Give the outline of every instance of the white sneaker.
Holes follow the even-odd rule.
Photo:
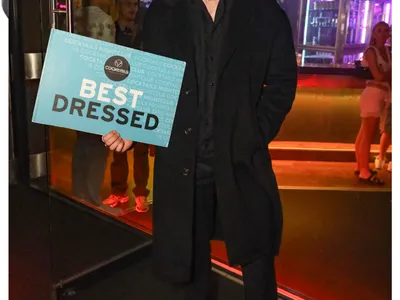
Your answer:
[[[147,212],[149,210],[149,206],[147,202],[147,197],[143,196],[137,196],[136,198],[135,196],[136,206],[136,211],[139,212]]]
[[[385,162],[385,160],[380,160],[379,156],[377,156],[375,160],[375,169],[381,170],[382,169],[383,169]]]
[[[392,162],[390,161],[388,165],[387,170],[388,172],[392,172]]]

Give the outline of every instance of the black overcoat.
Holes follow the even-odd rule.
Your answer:
[[[217,94],[214,111],[215,174],[218,208],[230,264],[235,265],[244,264],[264,254],[278,254],[281,240],[283,221],[282,207],[268,149],[268,145],[277,134],[285,117],[290,110],[295,96],[297,80],[297,66],[290,25],[286,15],[275,0],[233,0],[227,33],[223,38],[222,53],[218,68]],[[172,282],[183,282],[190,279],[192,260],[193,209],[194,203],[196,146],[198,139],[198,98],[192,30],[189,18],[189,0],[154,0],[147,13],[144,24],[144,49],[149,52],[185,61],[187,65],[170,141],[168,148],[158,148],[155,161],[154,178],[154,208],[153,213],[154,259],[157,273]]]

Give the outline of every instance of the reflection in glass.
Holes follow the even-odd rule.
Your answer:
[[[334,52],[321,51],[309,50],[304,50],[303,55],[303,64],[314,65],[319,64],[324,65],[330,65],[334,63]]]
[[[147,212],[151,203],[152,195],[151,191],[153,158],[155,153],[154,147],[137,143],[129,153],[120,154],[111,152],[104,146],[100,136],[66,129],[52,127],[50,131],[51,135],[51,177],[53,187],[65,194],[96,208],[116,216],[120,216],[135,211]],[[145,10],[149,3],[141,3],[137,0],[87,0],[87,1],[74,1],[74,33],[132,48],[142,49],[141,29]],[[59,6],[65,5],[63,2],[59,2]],[[128,174],[133,174],[132,178]]]
[[[336,41],[336,34],[338,22],[339,4],[339,0],[331,1],[326,1],[308,0],[306,12],[306,18],[304,32],[304,37],[303,44],[307,45],[311,45],[334,46]]]
[[[103,144],[100,137],[97,135],[76,131],[76,141],[72,157],[72,195],[89,203],[96,206],[101,207],[102,203],[101,191],[101,187],[103,183],[107,157],[109,151]],[[81,7],[76,9],[74,13],[74,32],[81,35],[108,42],[115,43],[115,26],[112,17],[101,8],[107,5],[111,5],[113,1],[107,0],[92,0],[87,2]]]
[[[141,34],[142,30],[141,25],[138,21],[140,6],[138,0],[119,0],[116,5],[117,19],[115,23],[115,40],[117,44],[131,48],[142,49],[142,38]],[[136,212],[147,212],[149,209],[148,197],[150,192],[147,188],[149,177],[149,145],[140,143],[136,143],[133,148],[133,156],[134,160],[133,171],[135,186],[132,191],[135,199]],[[103,201],[103,204],[108,205],[113,208],[125,203],[129,201],[128,186],[128,181],[129,167],[127,157],[128,153],[115,153],[113,155],[113,161],[111,165],[111,193],[108,198]]]

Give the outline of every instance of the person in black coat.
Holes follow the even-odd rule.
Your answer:
[[[275,138],[294,101],[297,82],[297,65],[290,24],[286,15],[275,0],[155,0],[149,8],[144,22],[143,41],[145,51],[183,61],[187,64],[168,149],[159,147],[155,158],[153,225],[155,271],[160,277],[173,284],[177,283],[188,299],[209,299],[210,283],[210,239],[220,239],[225,241],[230,265],[242,266],[246,300],[277,299],[274,257],[279,253],[283,222],[282,207],[267,145]],[[132,141],[122,139],[115,130],[102,137],[103,141],[112,151],[125,152],[132,146]]]

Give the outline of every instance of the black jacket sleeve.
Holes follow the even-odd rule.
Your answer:
[[[264,81],[264,85],[261,96],[257,106],[257,115],[259,127],[264,141],[266,142],[266,146],[276,137],[286,116],[291,109],[295,97],[297,84],[297,63],[295,51],[293,43],[292,33],[289,21],[285,13],[281,11],[282,12],[280,25],[276,31],[272,44],[272,49],[270,58]]]

